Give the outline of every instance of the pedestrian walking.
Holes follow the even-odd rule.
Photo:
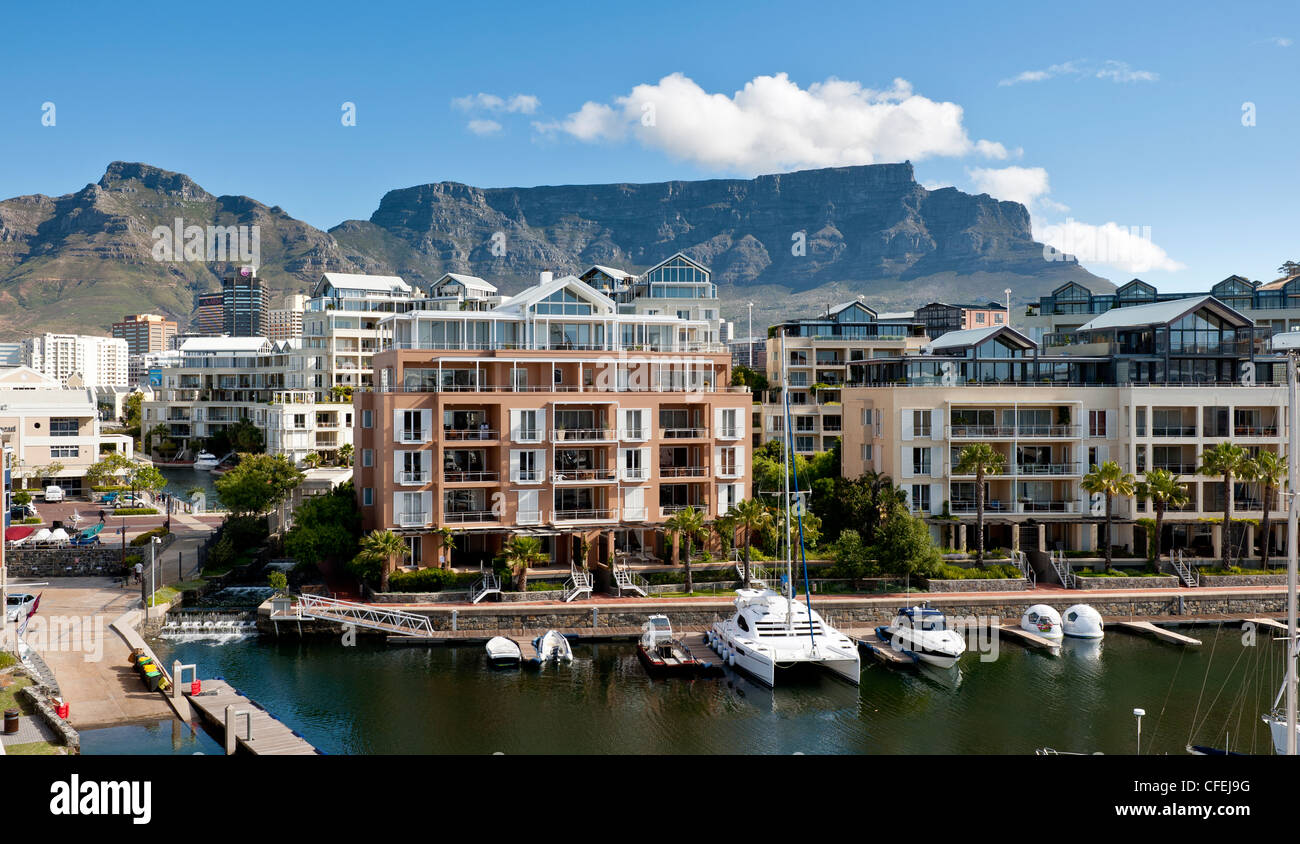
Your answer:
[[[101,524],[104,524],[106,519],[106,512],[102,507],[99,511],[99,520]]]
[[[134,565],[133,574],[133,583],[137,584],[141,583],[142,579],[143,567],[142,563],[138,562]]]

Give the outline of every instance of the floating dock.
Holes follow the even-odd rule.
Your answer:
[[[1110,623],[1120,628],[1133,632],[1152,635],[1159,639],[1176,644],[1192,646],[1198,646],[1202,644],[1201,640],[1179,633],[1146,621],[1119,621]]]
[[[316,755],[320,752],[297,733],[269,714],[266,710],[222,680],[203,680],[201,693],[197,695],[185,694],[192,707],[208,722],[226,734],[227,753],[233,752],[232,743],[240,749],[258,755]],[[233,706],[233,724],[227,724],[227,706]]]
[[[889,641],[880,637],[874,628],[866,630],[850,630],[844,632],[860,647],[884,664],[898,666],[907,666],[916,664],[918,660],[915,654],[909,651],[895,649]]]
[[[1048,639],[1023,629],[1015,624],[1003,624],[998,627],[999,633],[1006,635],[1022,644],[1054,653],[1059,653],[1063,642]]]
[[[1266,627],[1284,633],[1288,633],[1288,627],[1286,623],[1270,618],[1261,617],[1259,618],[1248,618],[1243,621],[1250,622],[1262,627]]]

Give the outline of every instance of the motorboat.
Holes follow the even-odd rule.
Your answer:
[[[567,638],[556,630],[549,630],[544,634],[533,641],[537,654],[537,661],[543,663],[551,661],[564,662],[571,662],[573,658],[572,648]]]
[[[509,638],[500,636],[491,638],[486,644],[486,650],[489,664],[494,667],[516,667],[522,662],[522,651],[518,643]]]
[[[654,614],[642,625],[642,633],[637,645],[638,658],[651,676],[694,676],[721,670],[712,663],[696,658],[685,643],[674,637],[671,625],[666,615]]]
[[[193,464],[193,468],[197,470],[205,470],[209,471],[217,467],[219,460],[217,456],[205,450],[200,450],[197,455]]]
[[[1054,608],[1043,604],[1036,604],[1029,607],[1022,616],[1020,628],[1050,641],[1059,641],[1063,639],[1063,633],[1061,616]]]
[[[952,668],[966,651],[966,643],[963,637],[954,631],[947,628],[945,616],[940,610],[922,606],[913,606],[900,608],[890,625],[877,628],[877,635],[896,649],[914,654],[917,659],[940,668]]]
[[[768,589],[738,589],[734,614],[726,620],[716,623],[708,635],[709,644],[723,659],[726,664],[741,670],[768,686],[775,687],[777,670],[802,665],[819,666],[854,684],[860,684],[861,659],[855,642],[827,624],[819,614],[800,601]]]
[[[1100,613],[1090,605],[1078,604],[1067,608],[1063,616],[1062,631],[1065,636],[1086,639],[1101,639],[1104,635],[1104,622]]]

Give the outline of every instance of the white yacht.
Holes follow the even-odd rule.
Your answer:
[[[777,670],[804,664],[820,665],[853,684],[860,683],[860,656],[856,645],[851,639],[827,625],[815,610],[811,611],[805,604],[768,589],[737,589],[736,612],[731,618],[717,623],[708,635],[710,646],[731,666],[742,670],[768,686],[774,687]]]
[[[966,643],[962,636],[946,627],[946,618],[940,610],[922,606],[900,608],[891,624],[877,629],[877,634],[894,648],[915,654],[917,659],[940,668],[952,668],[966,651]]]
[[[543,663],[553,660],[560,662],[572,662],[573,658],[572,649],[568,639],[562,634],[555,630],[551,630],[534,640],[538,660]]]
[[[193,466],[195,470],[211,470],[217,467],[219,461],[217,456],[205,450],[200,450],[196,456]]]

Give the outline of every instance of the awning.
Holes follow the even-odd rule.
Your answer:
[[[15,541],[26,538],[35,532],[36,528],[32,526],[15,526],[5,529],[5,541]]]

